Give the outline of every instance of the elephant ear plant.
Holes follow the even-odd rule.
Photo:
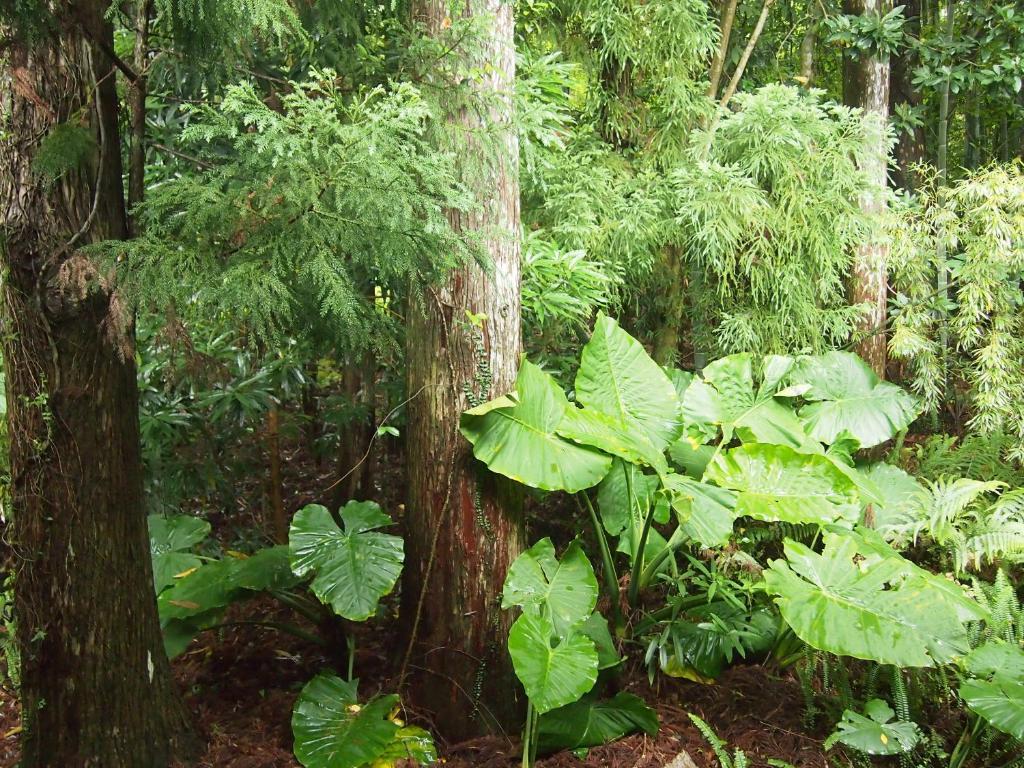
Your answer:
[[[577,541],[570,544],[559,562],[550,538],[544,538],[517,558],[508,571],[503,591],[502,608],[520,607],[522,611],[509,632],[508,646],[515,671],[528,696],[528,708],[524,733],[522,766],[532,765],[541,733],[551,746],[582,746],[589,739],[610,740],[636,729],[657,731],[657,720],[653,713],[634,696],[617,697],[609,702],[579,702],[594,687],[600,669],[619,664],[604,618],[594,611],[599,589],[592,567]]]
[[[288,545],[270,547],[247,556],[232,552],[220,559],[203,559],[192,550],[209,531],[209,525],[186,516],[150,519],[151,542],[165,643],[171,656],[181,653],[198,633],[224,626],[223,613],[230,603],[258,593],[268,593],[312,622],[318,631],[314,634],[285,622],[254,621],[304,638],[331,653],[340,644],[345,653],[346,678],[325,670],[303,687],[294,707],[292,721],[295,756],[305,768],[384,768],[398,764],[431,764],[438,758],[431,737],[425,730],[405,725],[398,717],[400,705],[396,695],[379,695],[361,703],[357,695],[358,681],[353,676],[355,649],[352,633],[344,630],[343,622],[366,621],[378,613],[380,600],[392,591],[400,575],[404,559],[403,539],[380,531],[393,523],[375,502],[350,501],[334,516],[323,505],[308,505],[295,514],[291,524]]]

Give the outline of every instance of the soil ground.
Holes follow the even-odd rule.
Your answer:
[[[826,768],[819,734],[807,731],[802,721],[802,697],[798,683],[792,677],[779,677],[760,665],[741,665],[729,669],[714,686],[662,678],[651,688],[642,669],[625,672],[619,685],[635,692],[657,711],[661,725],[657,736],[634,735],[579,756],[564,752],[539,759],[541,768],[662,768],[685,749],[699,768],[719,768],[711,749],[687,715],[692,712],[704,719],[731,748],[742,748],[755,768],[766,768],[769,758],[797,768]],[[235,625],[202,635],[173,664],[175,676],[206,747],[201,757],[183,768],[301,768],[292,753],[291,709],[302,686],[327,664],[320,650],[310,643],[272,629],[251,625]],[[235,546],[240,531],[252,532],[268,526],[262,473],[255,472],[236,483],[235,509],[211,511],[209,499],[196,499],[193,507],[213,523],[214,535],[225,549]],[[332,468],[311,460],[295,430],[282,441],[285,507],[291,511],[313,501],[327,501],[334,474]],[[378,625],[359,628],[356,672],[362,679],[361,696],[371,696],[379,690],[390,691],[395,660],[402,650],[390,645],[398,634]],[[438,746],[446,768],[511,768],[519,765],[518,743],[495,737]],[[0,689],[0,768],[12,768],[17,764],[20,715],[13,691]],[[400,517],[402,493],[401,460],[394,456],[376,461],[373,474],[377,500]],[[263,596],[229,608],[228,620],[294,620],[294,614]],[[575,527],[563,510],[535,509],[531,538],[551,534],[560,540],[572,538]],[[266,465],[261,443],[248,445],[252,466]],[[416,713],[407,713],[411,723],[418,720]],[[318,494],[308,489],[329,489]]]
[[[190,768],[301,768],[292,754],[291,709],[301,686],[324,667],[325,661],[316,646],[268,628],[245,625],[203,635],[174,664],[175,674],[207,749]],[[652,689],[645,678],[626,682],[623,688],[636,692],[657,710],[661,727],[656,737],[637,735],[591,750],[582,758],[566,751],[537,761],[544,768],[660,768],[685,749],[699,768],[718,768],[712,750],[688,718],[690,711],[700,716],[733,748],[743,748],[754,767],[763,768],[769,759],[784,760],[796,768],[825,768],[820,735],[807,732],[803,725],[800,686],[793,678],[776,676],[759,664],[731,667],[714,686],[666,679]],[[439,747],[447,768],[509,768],[519,765],[518,744],[495,737]],[[13,768],[18,760],[18,706],[9,690],[0,692],[0,767]],[[387,679],[386,650],[372,645],[367,634],[356,663],[365,681]],[[278,609],[270,600],[255,600],[232,608],[232,619],[265,618]],[[362,685],[361,692],[372,695],[372,686]]]

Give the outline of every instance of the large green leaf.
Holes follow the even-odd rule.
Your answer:
[[[161,621],[166,622],[175,619],[188,619],[228,605],[237,595],[237,587],[234,580],[234,573],[239,562],[236,558],[226,557],[224,559],[207,562],[190,574],[175,581],[174,585],[161,593],[157,600]]]
[[[536,711],[541,714],[576,701],[593,687],[597,677],[599,658],[593,641],[581,632],[573,632],[560,640],[551,621],[544,616],[525,613],[514,622],[509,635],[508,646],[515,671]]]
[[[671,475],[666,478],[666,485],[673,509],[676,511],[682,531],[692,540],[707,548],[725,545],[732,533],[735,515],[736,496],[732,491],[695,480],[685,475]]]
[[[866,363],[854,354],[836,351],[817,356],[804,357],[799,360],[790,381],[810,386],[802,396],[809,401],[799,412],[813,437],[825,443],[832,443],[844,432],[848,432],[859,441],[861,448],[869,448],[892,438],[895,434],[909,426],[921,409],[917,399],[898,386],[882,381]]]
[[[865,704],[865,715],[849,710],[845,711],[836,731],[825,743],[827,749],[837,742],[871,755],[896,755],[911,751],[920,742],[921,734],[915,723],[906,721],[894,721],[894,713],[887,703],[879,699],[872,699]]]
[[[781,381],[792,365],[792,358],[774,356],[766,358],[764,376],[759,386],[755,390],[752,357],[748,354],[736,354],[712,362],[702,371],[702,379],[693,381],[686,390],[682,405],[684,419],[689,423],[714,425],[721,428],[726,443],[736,434],[743,440],[785,445],[806,450],[820,450],[820,446],[811,445],[800,421],[790,407],[776,399],[779,394]]]
[[[357,703],[356,682],[348,682],[330,673],[320,673],[302,689],[293,710],[292,723],[295,756],[305,768],[362,768],[382,756],[389,748],[393,747],[399,732],[399,726],[387,718],[399,699],[393,695],[379,697],[362,706]]]
[[[542,613],[550,619],[559,637],[566,637],[572,629],[588,619],[597,603],[598,587],[593,569],[579,544],[575,541],[568,546],[560,563],[556,558],[551,538],[543,538],[515,560],[507,573],[503,591],[502,608],[520,606],[536,615]]]
[[[949,597],[949,593],[931,579],[923,577],[894,551],[883,552],[876,541],[868,543],[854,532],[826,532],[824,551],[820,554],[801,544],[787,539],[784,546],[786,561],[775,559],[764,573],[767,591],[775,596],[783,617],[799,638],[818,650],[901,666],[925,667],[949,662],[967,652],[969,645],[958,607]]]
[[[559,435],[586,446],[591,447],[620,458],[628,462],[650,466],[663,476],[668,470],[668,464],[663,452],[647,435],[628,422],[620,420],[614,416],[594,410],[569,407],[565,412],[565,415],[557,430]]]
[[[564,394],[552,377],[524,359],[516,381],[516,397],[514,401],[506,397],[467,412],[461,418],[461,432],[473,445],[474,455],[494,472],[534,488],[575,492],[596,485],[610,468],[610,458],[600,452],[560,437],[556,432],[570,406]],[[499,407],[487,407],[496,403]]]
[[[629,734],[640,731],[652,736],[657,733],[659,725],[657,714],[637,696],[622,691],[609,700],[588,698],[547,713],[539,719],[538,742],[539,749],[545,752],[591,747],[612,742]]]
[[[682,429],[676,388],[660,366],[652,360],[641,344],[618,326],[612,318],[599,313],[592,337],[582,350],[581,363],[575,381],[576,400],[587,408],[604,413],[638,431],[661,452],[680,436]]]
[[[432,737],[428,731],[415,726],[402,726],[396,733],[392,743],[379,756],[371,768],[392,768],[396,766],[421,765],[431,765],[438,762],[437,750]],[[411,763],[398,761],[414,761]]]
[[[737,492],[736,516],[748,516],[760,520],[793,523],[830,523],[841,519],[854,520],[860,511],[859,501],[854,482],[823,455],[802,453],[783,445],[750,443],[719,454],[709,465],[705,475],[706,480]]]
[[[659,484],[657,477],[644,474],[641,468],[631,463],[616,458],[611,469],[598,486],[597,495],[597,503],[603,526],[609,535],[619,536],[633,519],[646,513],[655,502],[655,497]],[[632,490],[632,500],[629,493],[630,486]],[[637,510],[641,511],[639,516]]]
[[[232,571],[232,582],[237,588],[254,591],[290,589],[302,581],[291,569],[289,548],[285,545],[278,545],[263,549],[247,557],[239,558]]]
[[[325,507],[314,504],[305,506],[293,518],[288,538],[292,569],[299,577],[314,576],[310,588],[320,600],[330,605],[337,614],[353,621],[362,621],[374,614],[380,598],[391,592],[401,572],[404,556],[402,538],[374,530],[393,523],[375,502],[351,501],[339,510],[345,529],[340,529]]]
[[[175,578],[201,565],[203,560],[190,551],[195,545],[201,542],[210,534],[210,524],[204,520],[188,515],[165,516],[161,515],[149,515],[148,520],[150,546],[155,590],[158,594],[175,582]]]
[[[1024,652],[1018,646],[995,642],[990,642],[973,651],[965,660],[970,677],[963,681],[959,689],[959,694],[967,706],[995,728],[1020,740],[1024,739]]]

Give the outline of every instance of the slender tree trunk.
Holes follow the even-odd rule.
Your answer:
[[[926,161],[927,151],[925,130],[923,124],[900,132],[894,152],[895,165],[892,175],[894,186],[912,191],[919,186],[921,179],[917,169]],[[913,109],[922,105],[921,94],[913,83],[913,74],[919,63],[915,47],[907,45],[903,47],[891,61],[890,111],[894,112],[898,105],[904,104]],[[921,0],[908,0],[905,4],[906,33],[914,37],[919,37],[921,28],[922,6]]]
[[[3,271],[3,350],[6,374],[10,447],[13,546],[18,559],[15,605],[22,662],[22,768],[152,768],[165,766],[188,733],[186,714],[174,689],[157,619],[143,499],[132,325],[112,289],[112,279],[77,249],[85,243],[126,235],[114,70],[103,50],[113,46],[105,0],[49,1],[55,29],[33,38],[13,34],[0,92],[0,265]],[[32,167],[59,126],[88,135],[95,144],[69,162],[58,180],[42,179]]]
[[[711,65],[708,95],[712,100],[716,100],[724,69],[725,61],[728,54],[732,28],[734,21],[738,0],[725,0],[722,10],[720,26],[720,36],[719,45],[713,58]]]
[[[719,103],[721,109],[726,108],[737,90],[750,58],[762,33],[770,12],[775,0],[764,0],[758,19],[738,62],[735,70],[727,86]]]
[[[822,11],[821,0],[810,0],[809,7],[809,22],[801,41],[800,52],[800,72],[801,84],[806,88],[813,88],[815,73],[815,61],[814,56],[817,43]]]
[[[285,511],[283,499],[283,486],[280,435],[280,408],[275,402],[268,410],[266,418],[266,436],[269,459],[268,498],[270,510],[270,520],[274,539],[277,544],[286,544],[288,540],[289,522]]]
[[[850,301],[854,304],[866,304],[869,310],[859,324],[857,331],[860,338],[855,351],[884,379],[887,345],[886,341],[887,269],[888,247],[882,242],[871,241],[861,244],[855,251],[849,286]],[[859,107],[876,118],[883,128],[888,118],[890,77],[888,57],[876,53],[847,60],[844,75],[844,98],[848,104]],[[884,212],[887,177],[888,147],[881,134],[878,148],[864,163],[863,169],[871,178],[875,189],[861,200],[861,207],[868,215],[879,215]],[[845,11],[850,14],[871,14],[884,15],[888,10],[887,0],[847,0]]]
[[[981,164],[981,119],[979,106],[975,103],[966,114],[965,121],[965,144],[964,167],[971,170],[977,169]]]
[[[937,173],[937,199],[940,204],[945,200],[945,189],[948,185],[948,160],[950,113],[950,79],[947,77],[941,90],[938,120]],[[948,303],[949,279],[946,263],[946,238],[939,238],[937,248],[937,290],[944,306]],[[948,397],[951,387],[948,372],[949,335],[947,318],[944,314],[940,320],[940,341],[943,376],[945,380],[944,388]],[[948,45],[952,44],[955,27],[955,11],[954,0],[946,0],[945,33]],[[937,10],[939,0],[935,0]]]
[[[409,673],[417,673],[406,694],[416,706],[432,711],[440,732],[450,740],[517,728],[521,703],[504,642],[513,616],[500,608],[500,594],[508,567],[522,550],[524,537],[519,492],[477,465],[458,429],[461,412],[475,403],[513,390],[520,351],[520,279],[518,142],[511,120],[515,59],[512,4],[503,0],[419,0],[413,4],[413,14],[433,34],[442,35],[453,17],[488,17],[479,25],[484,35],[461,52],[466,68],[486,72],[474,85],[486,105],[464,104],[448,114],[457,135],[470,144],[459,153],[467,159],[463,179],[476,193],[481,208],[470,213],[450,212],[452,226],[482,241],[491,258],[490,270],[468,263],[441,285],[411,298],[408,319],[408,383],[410,395],[407,452],[409,491],[406,522],[407,555],[403,591],[404,622],[415,641]],[[491,144],[486,152],[479,146],[486,133]]]
[[[138,0],[135,17],[135,39],[133,63],[136,79],[129,86],[130,124],[131,129],[129,159],[128,205],[131,210],[143,200],[145,188],[145,170],[146,148],[145,141],[148,52],[149,28],[152,9],[152,0]],[[130,217],[129,224],[133,234],[137,234],[134,217]]]

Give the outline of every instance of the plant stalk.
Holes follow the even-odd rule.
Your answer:
[[[602,558],[605,586],[608,596],[616,630],[620,629],[623,625],[622,617],[619,605],[619,591],[617,575],[609,545],[602,525],[591,500],[585,491],[581,491],[574,496],[582,511],[583,504],[579,502],[579,496],[583,498],[597,539]]]

